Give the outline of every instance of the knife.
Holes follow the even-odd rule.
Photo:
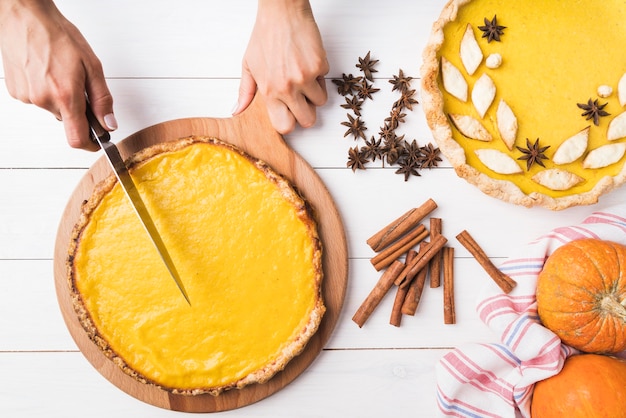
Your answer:
[[[110,141],[110,135],[108,131],[103,128],[93,113],[87,102],[86,113],[90,128],[90,136],[91,140],[98,144],[103,151],[111,167],[143,226],[172,277],[188,304],[191,305],[190,300],[169,253],[152,219],[120,154],[118,149],[114,143]]]

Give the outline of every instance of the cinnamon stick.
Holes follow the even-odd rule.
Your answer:
[[[473,256],[479,263],[487,273],[501,289],[504,293],[509,293],[517,284],[515,281],[505,274],[500,271],[491,261],[487,255],[466,230],[465,230],[457,235],[457,239]]]
[[[403,254],[427,237],[429,233],[424,226],[420,224],[401,239],[385,249],[370,260],[376,270],[379,271],[388,266],[395,260],[396,260]]]
[[[408,290],[402,307],[401,312],[406,315],[415,315],[424,288],[427,275],[427,268],[425,268],[418,273],[414,281],[408,286]]]
[[[456,324],[454,293],[454,277],[453,272],[454,252],[454,248],[450,247],[445,247],[442,249],[443,269],[443,283],[444,305],[444,324]]]
[[[352,319],[359,327],[362,327],[363,325],[393,285],[397,275],[404,269],[404,265],[401,261],[395,260],[381,276],[375,286],[363,302],[354,315]]]
[[[394,326],[399,327],[401,323],[403,313],[402,311],[409,288],[407,287],[403,288],[396,286],[397,289],[391,314],[389,323]]]
[[[439,287],[441,282],[441,266],[442,260],[441,249],[433,257],[429,264],[430,274],[430,287],[435,288]],[[436,237],[442,233],[442,218],[430,218],[430,233],[431,237]]]
[[[396,279],[395,284],[404,287],[409,285],[407,277],[415,276],[418,272],[424,268],[439,250],[447,243],[447,239],[442,235],[440,235],[433,239],[427,247],[426,251],[422,254],[418,254],[411,264],[407,265]]]
[[[419,224],[424,217],[437,208],[437,205],[431,198],[419,207],[411,209],[369,238],[366,242],[374,251],[379,252]]]
[[[390,324],[394,326],[399,327],[401,323],[402,317],[402,308],[409,288],[405,287],[406,288],[397,287],[397,289],[391,314],[390,319]],[[407,254],[405,265],[411,262],[417,256],[417,252],[414,250],[410,250]]]
[[[406,315],[414,315],[417,309],[423,290],[428,272],[428,263],[423,268],[418,271],[415,271],[415,277],[407,276],[406,281],[410,283],[406,287],[408,290],[404,302],[401,309],[401,312]],[[418,253],[418,257],[426,252],[429,245],[426,241],[420,247],[420,252]],[[398,286],[401,290],[404,287]]]

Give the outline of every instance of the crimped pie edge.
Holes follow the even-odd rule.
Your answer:
[[[117,183],[117,178],[112,174],[101,181],[95,186],[92,195],[82,204],[80,216],[72,231],[66,264],[67,272],[67,281],[73,306],[80,324],[86,332],[89,338],[101,351],[109,359],[125,373],[140,383],[153,386],[178,395],[197,395],[208,394],[216,396],[229,389],[240,389],[255,383],[264,384],[277,373],[283,370],[291,360],[302,352],[313,335],[317,332],[326,309],[323,299],[321,288],[323,280],[322,251],[321,239],[318,234],[313,208],[300,194],[290,181],[272,169],[267,163],[252,156],[239,148],[214,137],[191,136],[172,141],[156,144],[139,151],[131,156],[126,162],[130,171],[135,166],[147,161],[153,157],[166,152],[174,152],[197,143],[205,143],[225,147],[243,156],[265,174],[266,178],[278,186],[283,197],[295,207],[299,217],[307,226],[313,245],[313,260],[315,271],[315,285],[317,290],[315,303],[309,315],[309,320],[302,330],[288,345],[283,348],[274,361],[236,381],[221,386],[186,389],[167,387],[149,379],[135,370],[117,353],[113,350],[97,328],[75,284],[75,272],[73,260],[79,245],[81,235],[90,220],[90,215],[105,196]]]

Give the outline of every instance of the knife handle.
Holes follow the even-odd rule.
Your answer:
[[[86,110],[86,116],[90,127],[89,132],[90,138],[93,142],[97,144],[100,142],[104,143],[110,141],[110,135],[108,131],[102,127],[102,126],[94,115],[89,103],[87,101]]]

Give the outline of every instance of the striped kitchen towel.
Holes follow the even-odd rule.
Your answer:
[[[530,407],[534,383],[556,374],[560,371],[567,356],[575,354],[576,350],[563,344],[555,334],[541,325],[538,315],[535,294],[537,277],[543,266],[545,259],[557,248],[570,241],[585,238],[595,238],[617,242],[626,245],[626,204],[593,213],[579,225],[558,228],[528,244],[498,268],[518,282],[511,294],[504,294],[490,281],[479,297],[477,311],[482,321],[500,337],[500,342],[492,344],[474,344],[457,348],[444,355],[437,365],[437,400],[443,415],[461,417],[530,417]]]

